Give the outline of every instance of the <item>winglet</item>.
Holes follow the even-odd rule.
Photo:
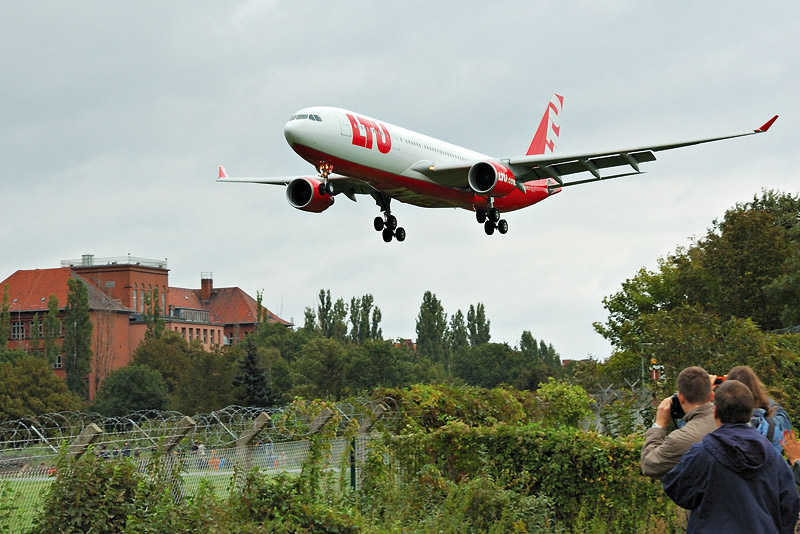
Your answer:
[[[220,165],[219,168],[218,179],[221,179],[229,177],[228,176],[223,166]]]
[[[778,115],[776,115],[759,128],[754,131],[758,133],[766,132],[778,118]]]

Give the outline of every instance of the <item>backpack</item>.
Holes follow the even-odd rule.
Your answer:
[[[770,399],[770,407],[776,406],[776,408],[772,416],[767,416],[766,411],[760,408],[754,409],[751,417],[750,426],[758,430],[760,434],[767,438],[776,448],[778,452],[782,452],[782,446],[779,441],[783,436],[783,431],[791,429],[791,422],[785,410]]]

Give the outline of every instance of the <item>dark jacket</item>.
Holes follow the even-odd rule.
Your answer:
[[[694,445],[673,470],[663,476],[662,481],[665,491],[677,505],[691,510],[687,533],[725,532],[730,533],[793,533],[800,513],[800,499],[790,468],[768,440],[747,424],[724,424],[715,431],[705,436],[701,442]]]

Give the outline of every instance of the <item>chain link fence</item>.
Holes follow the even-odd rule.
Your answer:
[[[88,452],[111,461],[127,458],[137,462],[143,470],[156,451],[167,455],[180,466],[183,492],[193,496],[204,479],[220,496],[229,494],[241,476],[255,468],[265,473],[300,473],[309,451],[311,436],[333,421],[338,425],[326,468],[347,470],[352,486],[357,487],[359,470],[364,460],[371,430],[379,420],[390,421],[398,413],[383,402],[360,400],[352,403],[302,405],[296,404],[277,409],[232,406],[207,414],[197,414],[191,417],[175,412],[138,412],[121,417],[106,417],[78,412],[50,414],[0,424],[0,500],[14,510],[12,531],[22,531],[30,527],[47,491],[55,477],[58,458],[63,453],[78,455]],[[353,438],[342,437],[348,425],[357,425],[357,436]]]

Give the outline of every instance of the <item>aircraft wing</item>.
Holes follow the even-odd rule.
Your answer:
[[[280,185],[287,186],[292,180],[303,178],[311,178],[318,179],[318,177],[305,175],[274,177],[230,177],[223,166],[220,166],[218,175],[217,182],[232,183],[251,183],[271,185]],[[362,194],[367,195],[374,191],[372,187],[365,183],[346,176],[335,174],[329,175],[329,181],[334,182],[336,191],[345,195],[355,202],[355,194]]]
[[[662,144],[603,151],[566,154],[555,153],[505,158],[499,161],[509,168],[517,178],[518,184],[534,180],[551,178],[557,182],[557,187],[575,185],[642,173],[639,164],[656,160],[656,152],[766,132],[777,119],[777,114],[759,128],[745,132],[719,136]],[[466,162],[453,165],[418,165],[413,169],[426,175],[438,183],[459,187],[467,187],[466,171],[476,162]],[[566,182],[562,177],[587,171],[594,177],[585,179]],[[603,176],[602,170],[617,167],[630,167],[625,172]]]

